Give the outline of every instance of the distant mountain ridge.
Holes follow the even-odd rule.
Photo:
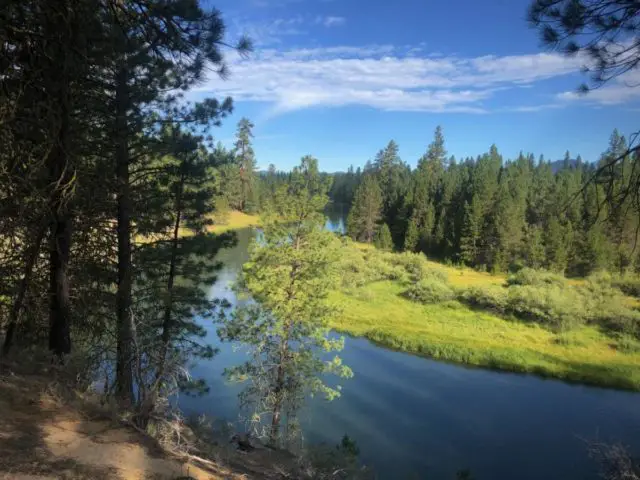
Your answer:
[[[563,158],[562,160],[558,160],[551,162],[550,161],[550,165],[554,174],[558,173],[560,171],[565,168],[565,161]],[[575,168],[578,164],[578,163],[577,159],[570,159],[569,162],[569,167],[571,168]]]

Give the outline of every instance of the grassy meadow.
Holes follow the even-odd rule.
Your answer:
[[[222,233],[227,231],[241,229],[260,225],[260,219],[259,215],[251,215],[235,210],[230,210],[226,223],[214,224],[208,228],[209,231],[215,233]]]
[[[481,367],[534,374],[577,382],[640,391],[640,345],[636,332],[638,312],[623,306],[620,315],[631,316],[632,327],[607,324],[604,319],[618,315],[617,310],[606,316],[599,310],[617,309],[619,304],[636,305],[636,300],[613,290],[607,292],[593,308],[599,313],[578,311],[574,312],[566,305],[539,305],[553,296],[556,290],[535,286],[509,285],[509,278],[462,268],[452,267],[429,261],[416,255],[381,252],[346,241],[345,246],[345,276],[343,288],[333,293],[330,299],[342,308],[342,314],[331,324],[335,330],[354,336],[361,336],[387,347],[436,359]],[[580,302],[577,289],[587,289],[579,295],[593,296],[586,285],[593,280],[565,281],[559,293],[568,296],[568,302]],[[474,302],[476,294],[485,290],[499,298],[488,297],[494,302]],[[410,296],[414,285],[426,286],[427,297]],[[566,322],[553,323],[554,315],[584,317],[582,321],[567,317]],[[514,305],[513,309],[501,307],[501,295]],[[531,301],[528,295],[533,291],[544,299]],[[539,316],[529,315],[523,304]],[[550,273],[553,281],[564,282]]]

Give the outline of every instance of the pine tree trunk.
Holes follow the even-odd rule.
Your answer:
[[[283,336],[281,340],[278,368],[276,378],[276,382],[274,390],[275,400],[272,410],[272,422],[269,438],[269,442],[272,446],[276,447],[279,435],[283,398],[282,394],[285,388],[285,366],[288,361],[289,349],[289,341],[294,320],[288,319]],[[294,297],[294,285],[297,278],[298,267],[295,263],[290,273],[290,282],[287,294],[288,300]],[[297,234],[294,241],[294,250],[300,249],[300,236]]]
[[[49,281],[50,313],[49,347],[52,352],[60,358],[71,351],[70,326],[70,303],[68,269],[71,240],[71,214],[69,208],[70,194],[75,175],[70,152],[70,136],[71,108],[70,77],[73,66],[69,48],[73,43],[77,26],[77,20],[70,4],[63,0],[59,0],[49,18],[48,30],[56,41],[51,58],[48,89],[54,102],[54,108],[57,115],[52,148],[47,157],[49,181],[52,186],[49,203],[51,213],[50,238],[50,277]]]
[[[41,226],[37,232],[35,240],[27,254],[22,278],[20,282],[19,288],[10,313],[8,326],[2,350],[3,355],[8,354],[12,346],[16,328],[20,321],[24,300],[30,284],[33,270],[40,251],[42,241],[46,230],[46,226]]]
[[[129,91],[127,85],[127,71],[121,68],[116,75],[116,96],[115,100],[116,114],[115,120],[116,148],[117,216],[118,259],[118,281],[116,297],[117,331],[116,388],[116,396],[123,406],[130,405],[133,401],[133,378],[132,373],[133,351],[133,321],[131,309],[132,299],[131,229],[131,202],[129,172],[129,158],[127,113],[129,102]]]
[[[50,320],[49,347],[56,356],[60,357],[71,352],[70,325],[70,308],[68,268],[71,238],[71,220],[65,207],[61,207],[61,211],[55,213],[51,228],[50,269]]]
[[[71,239],[71,218],[64,191],[72,180],[71,168],[67,154],[69,116],[66,87],[62,86],[59,93],[60,109],[60,127],[56,144],[49,156],[49,169],[50,181],[54,186],[50,205],[52,216],[50,231],[50,276],[49,280],[50,314],[49,349],[59,357],[70,353],[71,348],[70,331],[70,317],[68,268]]]
[[[282,403],[282,391],[284,388],[284,360],[282,357],[286,355],[286,348],[283,353],[281,353],[281,359],[279,367],[278,365],[278,370],[274,392],[276,399],[272,411],[272,420],[269,438],[269,445],[276,447],[279,435],[281,417]]]
[[[162,340],[162,350],[158,372],[156,377],[157,381],[161,381],[163,375],[166,367],[166,362],[171,338],[172,322],[172,310],[173,290],[174,280],[176,272],[176,265],[179,242],[179,233],[182,211],[182,197],[185,179],[183,174],[180,180],[177,193],[175,206],[176,210],[176,217],[174,227],[168,279],[167,284],[167,302],[165,306],[164,318],[162,332],[161,336]]]

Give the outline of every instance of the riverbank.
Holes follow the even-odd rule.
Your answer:
[[[364,337],[383,346],[444,361],[511,372],[528,373],[586,384],[632,390],[640,390],[640,350],[636,341],[623,337],[615,337],[598,326],[587,324],[559,332],[537,322],[504,317],[488,309],[474,308],[454,298],[430,304],[423,304],[406,298],[407,289],[413,282],[404,278],[380,280],[376,274],[360,272],[366,278],[361,283],[348,278],[345,288],[333,293],[331,299],[342,308],[342,314],[330,325],[333,329],[349,335]],[[506,278],[463,268],[450,267],[424,260],[425,266],[445,278],[455,291],[460,292],[467,288],[485,287],[496,290],[505,290]],[[387,265],[399,265],[404,261],[403,254],[385,253]],[[361,259],[368,267],[380,263],[380,259],[370,257]],[[357,246],[346,244],[345,257],[353,257]],[[401,272],[390,270],[381,276],[402,277]],[[626,297],[629,304],[635,303],[633,299]],[[622,344],[620,338],[633,345]],[[358,269],[351,264],[347,269]],[[359,254],[367,255],[367,250]]]
[[[257,463],[255,454],[249,457],[237,451],[227,442],[221,442],[216,446],[207,446],[206,454],[210,454],[211,458],[203,458],[200,449],[202,444],[192,431],[183,426],[181,438],[164,443],[142,432],[125,419],[127,414],[119,412],[108,402],[104,402],[95,394],[75,391],[69,375],[63,368],[21,357],[19,361],[0,360],[0,479],[87,479],[136,479],[149,478],[169,480],[188,478],[195,480],[261,478],[281,478],[282,456],[273,459],[270,463],[262,458]],[[155,429],[159,437],[162,430]]]
[[[385,347],[444,361],[490,369],[532,374],[579,383],[631,390],[640,390],[640,344],[627,336],[618,338],[596,325],[584,324],[558,332],[538,322],[519,319],[511,315],[500,315],[490,307],[472,306],[455,298],[425,305],[406,297],[406,291],[415,282],[408,277],[411,266],[407,254],[379,252],[369,245],[345,242],[343,287],[332,294],[331,299],[342,308],[342,313],[330,326],[337,331],[353,336],[363,337]],[[475,288],[506,293],[507,277],[428,261],[421,256],[412,256],[420,258],[421,267],[442,278],[456,294]],[[218,232],[260,225],[259,217],[232,211],[228,224],[212,227]],[[638,308],[638,299],[621,295],[621,300],[630,307]],[[585,284],[586,280],[566,280],[567,285],[577,287]]]

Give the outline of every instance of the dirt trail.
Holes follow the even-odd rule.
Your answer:
[[[198,480],[259,478],[211,466],[204,468],[182,462],[168,456],[152,440],[125,426],[80,411],[63,404],[46,391],[50,379],[43,376],[28,375],[16,375],[6,368],[0,369],[0,479],[25,480],[94,479],[121,479],[125,480],[194,478]]]

